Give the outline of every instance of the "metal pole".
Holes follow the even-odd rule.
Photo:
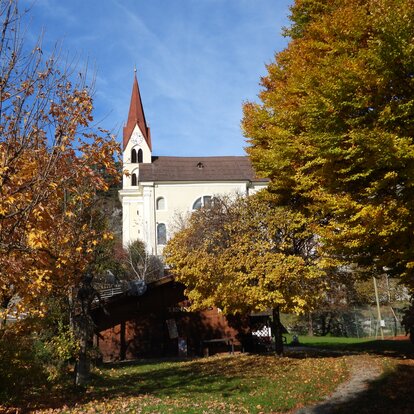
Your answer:
[[[380,308],[378,292],[377,286],[376,279],[377,278],[373,277],[374,286],[376,301],[377,306],[378,322],[381,335],[381,339],[384,340],[383,328],[381,323],[382,321],[381,313]]]
[[[358,339],[360,337],[358,327],[359,320],[358,320],[355,307],[354,308],[354,316],[356,331]]]
[[[394,311],[392,306],[390,306],[390,308],[394,317],[394,336],[397,336],[398,332],[397,333],[398,329],[397,327],[398,325],[398,319]]]

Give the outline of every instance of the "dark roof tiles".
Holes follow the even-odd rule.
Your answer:
[[[258,181],[267,182],[268,179],[258,178],[255,173],[248,157],[242,156],[202,157],[174,157],[152,157],[152,164],[139,164],[139,181],[144,182],[152,181],[156,182],[163,181]]]

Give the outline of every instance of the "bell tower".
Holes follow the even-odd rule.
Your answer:
[[[152,151],[152,147],[150,129],[147,125],[144,112],[135,69],[130,105],[127,122],[123,129],[123,168],[129,172],[129,176],[124,175],[123,180],[123,188],[125,189],[137,186],[138,181],[139,167],[139,163],[151,163]]]
[[[150,218],[154,216],[154,193],[153,188],[147,188],[140,183],[140,165],[144,164],[148,164],[152,162],[152,147],[150,129],[147,125],[144,112],[135,69],[130,105],[129,108],[128,118],[123,130],[123,170],[124,170],[122,190],[119,191],[119,197],[122,204],[123,226],[122,234],[123,244],[125,247],[135,240],[140,239],[145,243],[149,252],[153,252],[155,248],[154,235],[154,222]]]

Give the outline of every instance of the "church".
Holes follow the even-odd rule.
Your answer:
[[[143,241],[149,254],[162,257],[164,247],[177,228],[177,222],[184,220],[195,210],[208,206],[215,195],[251,194],[266,187],[268,181],[257,177],[252,168],[249,158],[244,156],[190,157],[154,156],[151,135],[145,116],[137,79],[135,74],[127,122],[123,130],[123,181],[119,196],[122,203],[122,229],[123,245],[126,247],[135,240]],[[188,312],[184,286],[166,273],[162,278],[148,284],[145,294],[137,296],[123,294],[110,298],[106,304],[110,317],[99,308],[95,310],[94,318],[98,331],[97,344],[105,361],[149,356],[204,355],[222,350],[251,349],[253,342],[247,340],[252,329],[251,321],[245,318],[224,316],[216,307],[197,312]],[[258,322],[263,325],[261,318]]]
[[[148,253],[161,257],[164,246],[177,228],[177,223],[189,216],[192,211],[209,205],[213,196],[236,193],[249,195],[266,187],[268,181],[257,177],[247,156],[178,157],[174,156],[157,156],[153,154],[153,144],[145,116],[137,78],[135,74],[127,122],[123,130],[123,168],[124,172],[122,188],[118,193],[122,204],[123,225],[122,230],[123,245],[127,246],[138,238],[145,243]]]

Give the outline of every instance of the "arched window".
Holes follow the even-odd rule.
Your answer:
[[[133,150],[132,148],[131,155],[131,163],[137,163],[137,153],[135,147]]]
[[[165,199],[163,197],[159,197],[158,199],[157,197],[156,205],[156,209],[159,210],[165,210]]]
[[[165,245],[167,241],[167,237],[166,226],[164,223],[159,223],[157,226],[157,244],[160,245]]]
[[[131,185],[133,186],[137,186],[137,176],[134,172],[131,176]]]
[[[139,149],[138,152],[138,163],[142,163],[143,161],[143,153],[142,149]]]
[[[207,208],[211,206],[212,198],[211,196],[201,196],[203,197],[199,197],[193,204],[193,210],[195,210],[199,209],[203,207],[207,207]]]

